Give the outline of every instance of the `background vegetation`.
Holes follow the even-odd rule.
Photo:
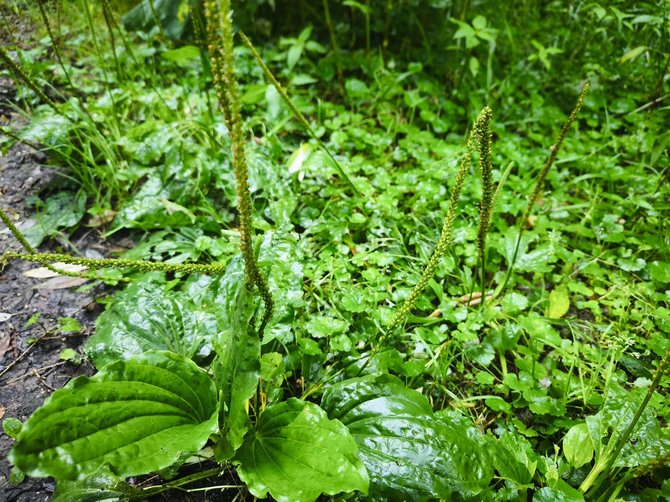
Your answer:
[[[27,114],[28,125],[19,130],[3,129],[0,148],[20,140],[40,147],[63,173],[61,182],[35,203],[39,224],[23,232],[32,246],[85,225],[98,228],[103,238],[127,232],[138,244],[120,259],[219,266],[209,270],[156,270],[127,263],[98,277],[120,287],[85,349],[104,379],[133,365],[168,365],[151,351],[170,351],[207,369],[222,397],[222,415],[209,458],[233,463],[253,494],[312,500],[321,493],[367,492],[369,498],[583,500],[654,500],[670,496],[667,461],[670,450],[667,362],[670,345],[670,176],[668,123],[670,6],[667,2],[512,2],[429,0],[233,1],[235,28],[245,33],[291,100],[289,104],[238,36],[233,51],[212,41],[212,20],[198,1],[108,2],[38,2],[43,9],[10,0],[8,9],[32,19],[37,42],[27,48],[5,23],[4,74],[17,81],[17,106]],[[360,449],[341,441],[351,482],[318,480],[313,488],[297,495],[248,458],[279,410],[300,417],[310,410],[343,437],[351,432]],[[235,145],[246,154],[255,259],[274,299],[274,314],[261,334],[263,308],[241,289],[239,166],[229,152]],[[407,316],[393,321],[429,262],[450,207],[456,211],[449,245]],[[14,462],[30,474],[59,476],[62,500],[75,488],[67,479],[97,471],[97,465],[73,475],[29,460],[28,446],[15,450]],[[535,199],[532,194],[549,155],[587,80],[592,87]],[[215,49],[233,60],[240,99],[229,96],[230,80],[214,89]],[[482,124],[473,163],[460,164],[475,120],[486,105],[493,111],[490,133]],[[386,399],[415,441],[405,445],[381,408],[365,404]],[[374,451],[397,455],[405,447],[393,476],[385,476]],[[235,138],[234,120],[222,113],[216,98],[240,108],[243,125]],[[482,227],[480,209],[495,191],[491,220]],[[460,201],[452,197],[460,165],[466,168]],[[365,418],[383,439],[366,444]],[[125,476],[113,470],[100,483],[109,488]],[[203,374],[185,363],[180,370],[198,380]],[[24,427],[18,446],[37,440]],[[126,476],[169,466],[147,464]],[[247,332],[259,337],[257,346],[238,337]],[[117,484],[116,495],[141,496]],[[230,366],[232,349],[244,368]],[[240,384],[250,392],[235,396]]]

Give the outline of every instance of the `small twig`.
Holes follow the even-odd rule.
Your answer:
[[[31,372],[37,379],[40,383],[46,387],[50,392],[55,392],[56,389],[51,386],[46,382],[45,378],[41,375],[40,375],[36,369],[33,369]]]
[[[30,371],[20,376],[11,379],[6,382],[7,385],[12,384],[29,376],[33,375],[34,376],[36,372],[39,376],[39,372],[60,366],[66,363],[68,361],[59,361],[59,362],[39,368],[34,368]]]
[[[34,346],[46,336],[45,334],[38,338],[23,351],[16,359],[0,372],[0,377],[1,377],[17,364],[27,353],[31,351]]]
[[[670,97],[670,93],[665,95],[661,97],[658,97],[647,103],[641,106],[630,112],[629,113],[628,115],[632,115],[644,110],[650,107],[652,107],[661,102],[669,97]]]

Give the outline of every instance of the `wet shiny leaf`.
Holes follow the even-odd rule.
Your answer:
[[[117,361],[90,378],[83,376],[71,381],[63,388],[56,391],[25,423],[9,456],[12,463],[31,476],[52,476],[57,479],[75,480],[93,473],[106,464],[115,476],[123,477],[144,474],[170,466],[185,452],[197,452],[218,428],[217,390],[208,375],[191,361],[181,356],[167,352],[153,352],[125,361]]]
[[[323,397],[322,405],[331,418],[337,418],[347,426],[359,445],[359,455],[370,472],[370,495],[388,500],[419,500],[427,497],[452,498],[456,493],[469,497],[475,496],[487,487],[493,475],[491,460],[486,450],[486,439],[470,425],[453,417],[434,414],[426,398],[419,392],[406,388],[399,379],[388,375],[349,379],[328,387]]]
[[[310,502],[316,500],[321,493],[332,495],[336,493],[358,491],[368,493],[368,475],[365,467],[356,454],[357,448],[356,443],[345,426],[337,420],[330,420],[324,411],[315,404],[292,398],[266,409],[259,418],[256,431],[248,436],[233,460],[238,464],[238,473],[254,496],[264,498],[269,492],[274,499],[283,502]]]
[[[98,318],[96,332],[88,341],[85,349],[88,356],[92,358],[98,369],[115,360],[124,359],[152,350],[167,350],[191,358],[206,357],[212,350],[211,341],[217,332],[214,313],[202,309],[191,300],[187,294],[166,290],[162,285],[138,282],[133,284],[118,295],[110,307]]]

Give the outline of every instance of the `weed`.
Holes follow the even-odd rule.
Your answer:
[[[140,499],[233,469],[254,496],[313,501],[322,493],[385,499],[607,499],[663,496],[668,447],[667,430],[668,276],[666,139],[662,112],[665,6],[591,3],[587,6],[480,3],[475,11],[467,2],[361,2],[285,3],[280,13],[261,0],[234,4],[243,47],[234,47],[230,2],[208,1],[205,19],[195,3],[142,1],[123,22],[153,30],[129,35],[115,20],[116,2],[97,6],[83,0],[56,45],[46,10],[34,12],[49,34],[33,51],[4,53],[18,82],[17,102],[41,102],[24,130],[7,130],[11,139],[45,149],[76,192],[47,197],[41,211],[45,223],[69,200],[78,211],[57,229],[80,224],[89,205],[89,222],[110,234],[124,229],[139,245],[120,258],[99,260],[36,252],[36,246],[1,258],[82,264],[90,268],[119,268],[127,286],[110,301],[84,351],[100,371],[58,390],[25,424],[6,419],[5,430],[17,439],[11,458],[25,473],[57,478],[56,499],[75,498],[80,489],[99,490],[112,499]],[[218,466],[143,489],[125,479],[158,470],[170,476],[195,459]],[[64,67],[80,97],[65,99],[41,82],[63,82]],[[568,114],[574,84],[587,74],[594,89]],[[560,122],[565,122],[548,157],[541,149]],[[567,134],[581,106],[579,132]],[[5,214],[11,233],[31,246]],[[63,61],[51,64],[42,55],[48,50]],[[466,121],[482,109],[472,128]],[[499,285],[491,296],[486,284]]]

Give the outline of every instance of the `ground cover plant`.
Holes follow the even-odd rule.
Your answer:
[[[53,500],[139,500],[232,470],[253,497],[310,501],[319,498],[378,500],[656,500],[669,496],[670,255],[667,114],[669,9],[666,3],[575,3],[422,1],[264,2],[149,0],[130,5],[81,2],[40,2],[25,11],[43,36],[32,50],[19,49],[18,39],[0,51],[4,71],[17,83],[16,109],[25,111],[29,124],[22,128],[2,127],[4,149],[19,141],[44,151],[62,174],[61,183],[35,203],[36,225],[17,225],[5,210],[0,217],[25,250],[1,255],[5,267],[21,259],[119,287],[83,348],[98,373],[78,377],[56,391],[24,424],[12,416],[3,421],[4,432],[17,440],[9,454],[14,478],[52,476],[57,482]],[[87,225],[108,237],[127,233],[138,245],[119,256],[96,258],[36,250],[43,240]],[[162,481],[137,482],[137,476],[159,473]]]

